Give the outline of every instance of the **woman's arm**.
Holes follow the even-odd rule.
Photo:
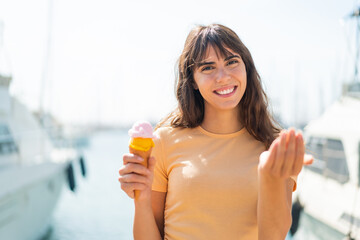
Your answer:
[[[259,240],[284,240],[291,226],[292,220],[291,214],[292,200],[292,191],[294,183],[292,179],[282,180],[277,180],[268,178],[264,176],[260,176],[259,183],[258,213]]]
[[[165,206],[166,192],[164,192],[152,191],[152,207],[156,223],[162,237],[163,239],[164,237],[164,214]]]
[[[160,192],[152,191],[151,197],[151,201],[150,205],[149,202],[135,201],[135,212],[133,232],[135,240],[142,239],[157,239],[155,240],[163,239],[164,233],[164,212],[166,193]]]
[[[162,240],[161,232],[163,232],[163,228],[158,227],[160,223],[160,217],[163,216],[164,206],[166,193],[155,193],[151,190],[155,163],[155,158],[151,157],[148,161],[148,168],[140,164],[144,160],[140,157],[132,154],[125,154],[123,158],[124,163],[119,172],[120,176],[119,179],[122,189],[129,197],[134,198],[134,191],[136,190],[140,191],[138,197],[134,200],[135,206],[135,213],[133,230],[134,240]]]
[[[287,132],[283,131],[278,138],[274,140],[269,150],[261,155],[258,170],[259,181],[258,214],[259,240],[284,240],[291,226],[292,217],[291,219],[292,191],[294,182],[289,176],[297,176],[300,172],[304,164],[311,164],[313,160],[311,156],[304,161],[304,143],[301,133],[295,134],[295,129],[291,129]]]

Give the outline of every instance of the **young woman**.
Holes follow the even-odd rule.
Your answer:
[[[130,197],[134,199],[134,190],[140,190],[139,198],[135,200],[134,239],[242,239],[246,240],[263,239],[285,239],[291,224],[291,196],[296,187],[296,178],[304,164],[311,164],[312,156],[305,158],[302,133],[296,133],[294,129],[280,131],[275,125],[267,109],[267,99],[261,85],[261,81],[249,51],[232,30],[219,24],[207,26],[199,26],[192,30],[188,36],[178,64],[177,94],[178,108],[161,123],[157,130],[158,137],[147,169],[140,164],[143,159],[135,155],[127,154],[123,156],[123,167],[119,170],[121,187]]]

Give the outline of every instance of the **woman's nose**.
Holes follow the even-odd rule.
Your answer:
[[[216,80],[217,82],[221,82],[226,81],[230,79],[230,76],[226,70],[227,69],[221,68],[218,69],[218,75],[217,73]]]

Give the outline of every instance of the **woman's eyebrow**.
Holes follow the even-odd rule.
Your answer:
[[[215,62],[201,62],[197,64],[197,67],[202,67],[200,66],[215,64]],[[238,55],[231,55],[227,57],[223,60],[226,61],[227,61],[233,58],[242,58]]]
[[[223,60],[225,61],[229,60],[233,58],[240,58],[240,56],[238,55],[231,55],[227,57]]]
[[[201,66],[215,64],[215,62],[201,62],[197,64],[197,67],[201,67]]]

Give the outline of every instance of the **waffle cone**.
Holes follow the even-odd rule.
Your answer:
[[[142,157],[144,160],[141,164],[146,167],[148,167],[148,160],[151,154],[152,150],[152,148],[149,149],[151,150],[146,151],[142,151],[129,147],[129,152],[135,155]]]
[[[141,164],[146,167],[148,167],[148,160],[151,154],[152,150],[152,148],[149,149],[151,150],[146,151],[142,151],[132,148],[129,145],[129,150],[131,154],[137,155],[143,158],[144,160]],[[139,197],[140,191],[136,190],[135,191],[135,199],[136,201]]]

